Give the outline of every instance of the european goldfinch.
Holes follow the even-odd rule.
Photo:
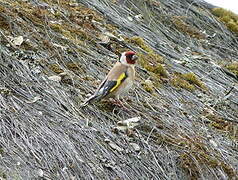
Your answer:
[[[132,51],[127,51],[129,52],[123,52],[121,55],[120,59],[113,67],[109,72],[106,77],[102,82],[93,95],[86,100],[82,105],[83,106],[84,106],[92,102],[99,101],[102,99],[107,98],[114,98],[118,100],[119,100],[119,97],[125,95],[128,90],[132,87],[135,77],[135,64],[138,57],[135,55],[136,53]]]

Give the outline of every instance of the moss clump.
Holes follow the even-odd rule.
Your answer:
[[[206,87],[202,81],[198,79],[198,78],[194,73],[190,72],[191,73],[186,73],[181,75],[181,77],[187,81],[191,84],[196,85],[199,87],[204,88],[202,89],[206,89]]]
[[[111,101],[109,100],[103,100],[97,103],[97,107],[101,110],[105,111],[106,112],[110,112],[114,111],[116,114],[117,110],[117,108],[116,110],[117,105]]]
[[[131,38],[130,37],[129,42],[139,46],[140,47],[144,50],[149,53],[154,53],[154,52],[151,48],[150,46],[145,43],[144,39],[138,36],[135,36]]]
[[[70,62],[66,64],[67,68],[72,71],[76,74],[80,74],[85,72],[81,66],[81,65],[77,63]]]
[[[160,64],[163,62],[163,58],[159,55],[154,53],[150,53],[146,54],[138,53],[139,60],[139,64],[144,68],[150,72],[157,74],[158,76],[167,77],[168,75],[168,74],[165,68]]]
[[[216,115],[212,114],[207,114],[206,117],[208,119],[211,121],[210,125],[215,128],[219,130],[227,131],[229,126],[233,125],[232,124],[226,121],[220,117]]]
[[[157,66],[153,66],[147,67],[151,69],[151,73],[152,72],[160,76],[161,77],[168,77],[168,74],[164,67],[160,64],[155,65]]]
[[[234,177],[237,175],[233,168],[222,161],[218,154],[212,154],[211,150],[208,150],[204,144],[197,144],[192,143],[191,145],[194,147],[189,147],[187,151],[189,151],[183,153],[179,156],[180,162],[181,167],[186,170],[187,173],[190,174],[191,178],[198,179],[200,176],[200,174],[198,170],[197,162],[200,164],[205,165],[212,168],[216,168],[221,167],[228,176],[230,178]],[[204,148],[205,149],[200,149],[200,147]]]
[[[158,54],[157,54],[153,52],[153,53],[144,54],[140,53],[137,53],[137,54],[139,58],[139,64],[146,69],[147,69],[146,66],[151,65],[155,65],[159,63],[163,63],[164,61],[163,57]]]
[[[153,86],[159,88],[161,85],[161,79],[163,78],[167,78],[168,76],[168,74],[165,68],[161,63],[162,61],[163,63],[163,59],[160,55],[152,53],[145,54],[139,53],[137,54],[139,58],[139,63],[142,67],[146,69],[150,75],[152,82],[153,82]],[[144,84],[142,84],[145,90],[148,92],[152,93],[154,91],[150,88],[151,87]]]
[[[58,64],[50,64],[48,67],[50,70],[58,74],[62,73],[63,71],[64,73],[63,68],[62,70]]]
[[[197,179],[200,177],[199,166],[204,166],[214,168],[222,168],[229,178],[231,178],[237,176],[237,174],[232,167],[226,164],[219,153],[215,151],[206,144],[203,141],[200,137],[192,137],[192,138],[185,135],[182,139],[177,139],[176,142],[180,145],[175,147],[181,147],[182,149],[186,149],[185,152],[182,152],[179,157],[181,167],[186,170],[186,171],[191,177],[191,179]],[[181,144],[181,140],[182,142],[182,147]]]
[[[191,72],[192,73],[187,73],[183,74],[179,73],[175,73],[175,77],[171,80],[172,85],[174,85],[176,87],[182,88],[190,91],[194,91],[195,89],[195,84],[198,88],[199,87],[203,89],[206,89],[206,87],[202,81],[198,79],[198,78],[195,74]]]
[[[213,10],[212,8],[212,13],[216,16],[226,25],[229,30],[233,32],[237,35],[238,35],[238,15],[237,15],[234,13],[228,10],[221,8],[214,8]]]
[[[141,84],[144,90],[151,94],[155,93],[154,92],[154,86],[152,81],[150,80],[146,80],[141,83]]]
[[[229,178],[236,177],[237,175],[236,171],[230,165],[225,163],[223,157],[220,153],[216,151],[207,144],[205,142],[207,141],[202,138],[203,137],[197,136],[190,136],[187,134],[174,134],[174,136],[170,135],[166,135],[159,133],[153,133],[154,137],[158,139],[157,141],[160,145],[162,143],[168,145],[173,146],[180,150],[180,154],[178,158],[179,165],[180,165],[190,177],[189,179],[199,179],[201,174],[199,169],[201,169],[201,167],[210,168],[222,168]]]
[[[4,152],[3,148],[0,147],[0,154],[3,154]]]
[[[233,62],[235,63],[228,64],[226,67],[228,70],[232,72],[238,76],[238,62]]]
[[[172,85],[178,88],[186,89],[186,90],[190,91],[194,91],[195,89],[195,87],[187,81],[178,76],[176,77],[174,77],[171,81]]]
[[[233,140],[237,140],[238,138],[238,130],[236,124],[225,119],[221,116],[209,111],[210,110],[204,110],[203,113],[204,117],[205,117],[210,120],[209,125],[211,127],[214,129],[218,130],[221,134],[222,131],[224,133]]]
[[[204,39],[206,38],[205,34],[204,34],[201,32],[196,28],[188,24],[184,21],[185,17],[179,16],[176,16],[172,17],[172,22],[178,30],[185,33],[190,36],[194,38],[200,39]]]

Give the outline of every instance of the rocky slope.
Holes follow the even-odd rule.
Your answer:
[[[183,0],[174,1],[168,0],[90,0],[79,1],[34,0],[0,0],[0,129],[0,179],[238,179],[238,94],[237,81],[238,38],[220,20],[211,13],[212,6],[201,1]],[[134,87],[124,101],[126,109],[106,102],[100,102],[83,108],[79,106],[89,94],[93,92],[115,62],[121,52],[130,49],[136,51],[140,59],[137,66],[137,77]],[[124,121],[133,118],[129,123]]]

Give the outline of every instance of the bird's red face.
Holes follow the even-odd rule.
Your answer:
[[[135,64],[137,59],[139,58],[135,55],[136,53],[132,51],[127,51],[129,52],[125,52],[126,62],[129,64]]]

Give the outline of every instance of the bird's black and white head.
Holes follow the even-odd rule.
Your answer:
[[[133,65],[137,62],[135,61],[139,58],[136,56],[136,53],[132,51],[126,51],[128,52],[124,52],[122,53],[120,58],[120,62],[125,65]]]

